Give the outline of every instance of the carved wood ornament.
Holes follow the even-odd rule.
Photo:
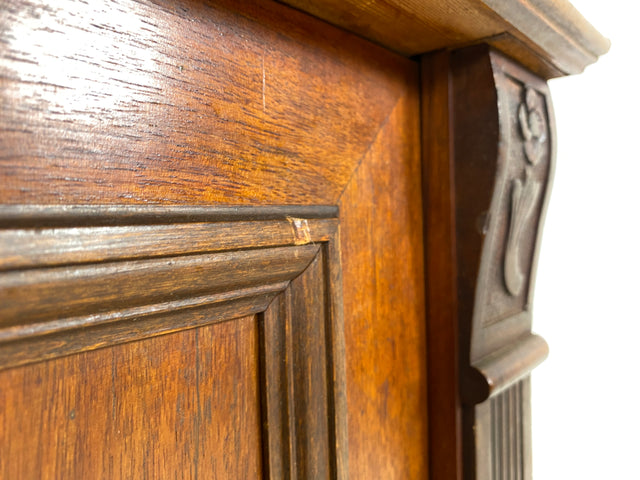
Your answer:
[[[526,280],[526,275],[519,263],[519,254],[520,238],[525,230],[538,198],[541,187],[540,181],[532,180],[532,170],[545,156],[545,151],[547,136],[547,124],[543,110],[543,104],[538,93],[534,89],[526,87],[524,91],[525,100],[521,103],[518,109],[519,126],[524,140],[523,145],[525,159],[530,165],[525,165],[524,180],[517,178],[512,180],[510,217],[509,232],[505,249],[504,275],[506,287],[509,293],[514,296],[519,295]]]
[[[454,119],[456,236],[458,273],[458,316],[462,342],[460,346],[464,477],[471,479],[531,479],[529,372],[547,356],[547,346],[543,339],[531,333],[531,304],[534,274],[542,220],[548,195],[553,162],[552,117],[548,90],[544,82],[511,61],[485,47],[473,47],[452,54],[453,95]]]

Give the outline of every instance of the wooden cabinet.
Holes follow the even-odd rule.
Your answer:
[[[578,71],[606,50],[607,42],[563,2],[540,1],[542,12],[517,2],[463,1],[453,11],[442,1],[373,6],[351,2],[203,2],[187,0],[30,2],[19,0],[1,5],[0,120],[0,478],[352,478],[513,479],[530,477],[528,372],[547,354],[544,341],[531,333],[530,305],[537,242],[553,163],[553,117],[544,78]]]

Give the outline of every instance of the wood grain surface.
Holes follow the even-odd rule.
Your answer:
[[[2,5],[0,40],[3,46],[0,67],[2,115],[0,119],[0,203],[90,204],[252,204],[334,204],[402,90],[411,62],[284,6],[268,2],[224,1],[213,4],[188,0],[87,2],[64,0],[54,4],[23,0]]]
[[[258,389],[257,325],[253,316],[242,319],[59,359],[0,372],[0,437],[12,440],[0,442],[0,477],[19,479],[92,478],[96,479],[125,478],[260,478],[262,468],[261,449],[260,400]]]
[[[276,294],[286,289],[290,281],[307,267],[321,247],[315,242],[329,242],[337,229],[336,209],[324,207],[267,208],[239,207],[228,208],[138,207],[4,207],[0,210],[0,277],[0,369],[80,351],[138,339],[263,311]]]
[[[270,478],[306,478],[348,480],[349,476],[347,455],[348,447],[345,436],[347,418],[345,394],[343,319],[341,311],[336,311],[333,306],[340,291],[340,283],[330,282],[340,271],[339,267],[327,253],[328,247],[325,245],[305,271],[291,282],[289,287],[274,300],[260,317],[261,351],[264,358],[262,370],[263,379],[262,400],[265,431],[264,454],[268,461],[265,465]]]
[[[328,245],[337,241],[336,207],[235,207],[231,208],[179,207],[81,207],[25,206],[0,208],[0,309],[0,370],[18,367],[26,377],[31,374],[25,364],[34,363],[33,370],[41,369],[44,361],[59,362],[59,357],[95,349],[112,349],[120,344],[162,335],[178,338],[180,331],[213,324],[243,322],[243,317],[257,313],[257,362],[260,438],[259,467],[273,478],[347,478],[346,406],[344,400],[344,349],[342,313],[340,306],[340,259]],[[168,476],[184,462],[186,457],[176,458],[170,466],[161,464],[153,475],[147,471],[143,451],[131,450],[126,460],[114,459],[118,466],[102,473],[118,478]],[[185,478],[237,478],[235,467],[227,464],[237,445],[228,444],[222,451],[210,452],[220,468],[184,471]],[[168,360],[159,367],[160,371],[178,366],[171,355],[173,348],[189,349],[166,340]],[[246,388],[231,375],[223,386],[203,384],[208,389]],[[178,409],[186,388],[177,385],[178,396],[159,399],[167,407],[175,401]],[[154,425],[140,423],[134,427],[138,436],[154,435]],[[53,465],[45,465],[42,475],[62,476]],[[61,426],[44,419],[55,434],[64,435]],[[198,444],[185,447],[185,451],[198,453]],[[151,399],[138,398],[140,409]],[[142,375],[149,367],[141,363]],[[241,468],[254,468],[248,463]]]
[[[420,479],[428,477],[426,362],[426,345],[423,267],[419,103],[416,65],[414,81],[406,85],[406,95],[399,100],[355,174],[340,201],[343,271],[349,426],[349,467],[352,478]]]
[[[330,398],[327,394],[327,385],[332,385],[326,363],[316,359],[327,359],[326,308],[327,304],[325,290],[326,285],[323,271],[324,263],[322,251],[302,274],[291,282],[291,341],[295,348],[292,353],[292,376],[295,386],[294,418],[297,441],[296,452],[296,463],[298,478],[330,479],[336,478],[335,461],[330,461],[331,444],[330,429],[332,412],[329,405]],[[339,477],[346,480],[346,471]]]
[[[500,284],[503,304],[524,308],[526,318],[493,316],[476,324],[490,333],[474,344],[472,333],[476,280],[491,200],[501,151],[526,161],[527,130],[517,118],[528,118],[527,87],[539,102],[548,96],[542,81],[486,48],[425,56],[420,64],[357,36],[385,45],[406,40],[404,55],[485,40],[547,77],[579,69],[607,48],[606,42],[578,18],[561,0],[483,1],[289,2],[355,32],[349,33],[275,2],[174,0],[58,1],[18,0],[0,5],[0,186],[0,427],[0,474],[1,478],[256,478],[453,479],[509,472],[517,462],[528,462],[528,366],[543,357],[542,343],[529,337],[528,294],[504,293],[499,268],[507,255],[493,257],[486,289]],[[468,404],[461,422],[459,383],[472,362],[499,385],[478,408]],[[496,245],[504,244],[509,209],[493,215]],[[517,259],[535,268],[535,235],[529,236]],[[514,421],[519,451],[513,456],[503,420]],[[498,102],[495,72],[511,94]],[[525,347],[486,357],[515,339]],[[252,206],[253,214],[238,216],[237,205]],[[211,206],[227,206],[212,218],[204,211]],[[537,169],[533,180],[542,181],[548,170]],[[504,193],[497,204],[509,206]]]
[[[305,324],[303,320],[290,333],[296,347],[326,358],[323,368],[292,352],[299,365],[286,367],[284,372],[304,387],[289,405],[303,423],[280,442],[283,451],[293,441],[288,460],[295,459],[294,471],[283,462],[285,475],[345,477],[348,462],[350,478],[428,478],[426,359],[420,153],[419,65],[282,5],[250,2],[202,3],[194,1],[82,3],[70,0],[49,7],[23,0],[5,8],[6,17],[0,35],[7,48],[1,65],[3,116],[0,121],[2,156],[0,202],[7,204],[51,204],[76,207],[79,220],[93,205],[185,205],[339,205],[341,231],[322,246],[301,238],[305,255],[321,251],[322,289],[305,284],[304,302],[291,291],[291,302],[315,318],[324,311],[324,323]],[[131,286],[141,264],[162,267],[147,271],[162,284],[177,280],[176,292],[168,286],[155,298],[152,289],[138,288],[143,303],[174,294],[190,299],[206,282],[229,279],[239,290],[252,289],[241,260],[188,267],[215,254],[230,258],[224,227],[215,232],[204,218],[181,227],[180,236],[193,236],[195,251],[175,254],[181,242],[171,242],[166,227],[150,232],[139,223],[72,225],[60,217],[39,237],[21,224],[4,242],[21,248],[7,263],[4,271],[13,286],[29,270],[39,280],[64,268],[56,248],[79,246],[72,271],[82,273],[95,261],[96,274],[87,285],[105,296],[107,310],[116,304],[120,286]],[[280,286],[282,270],[267,258],[275,249],[257,239],[247,256],[266,259],[259,270]],[[89,316],[87,293],[70,288],[58,306]],[[179,311],[169,311],[163,319],[184,325],[231,313],[212,309],[195,318],[179,318]],[[98,228],[106,241],[132,253],[115,253],[82,228]],[[258,445],[266,473],[271,468],[271,442]],[[136,471],[145,478],[144,450],[133,450]],[[162,352],[171,358],[183,348],[170,343],[176,334],[169,334]],[[16,213],[14,219],[43,219],[37,208]],[[34,372],[70,361],[70,357],[33,365]],[[24,307],[41,320],[47,315],[43,303]],[[154,435],[152,425],[136,424],[136,436]],[[286,237],[280,216],[268,235]],[[96,356],[136,346],[138,342],[99,350]],[[150,395],[139,399],[136,412],[158,400]],[[261,227],[248,218],[243,227],[257,234]],[[65,428],[47,419],[51,437]],[[129,363],[144,376],[144,357]],[[343,277],[332,266],[342,257],[346,267]],[[230,467],[230,478],[253,478]],[[248,315],[257,304],[249,304],[235,312]],[[310,337],[325,337],[321,349]],[[260,291],[262,303],[275,292]],[[48,472],[57,472],[55,461],[47,463]],[[57,392],[67,388],[60,376]],[[133,292],[123,300],[138,302]],[[338,315],[344,305],[345,326]],[[318,401],[318,410],[325,418],[313,416]],[[111,271],[115,262],[125,270]],[[6,372],[30,372],[20,367]],[[176,257],[176,264],[160,266]]]
[[[288,281],[306,268],[318,251],[319,246],[311,245],[173,257],[158,259],[127,261],[85,266],[67,266],[36,270],[5,272],[0,277],[0,328],[54,320],[64,316],[69,318],[195,297]]]

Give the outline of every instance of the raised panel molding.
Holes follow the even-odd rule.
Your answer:
[[[529,373],[547,356],[548,348],[543,338],[531,333],[531,305],[537,253],[554,161],[553,117],[546,83],[512,61],[484,45],[451,53],[455,207],[458,313],[460,336],[460,393],[461,397],[464,479],[531,480],[530,390]]]
[[[1,206],[0,211],[0,370],[81,352],[258,314],[259,333],[260,381],[263,420],[263,461],[270,478],[347,478],[346,407],[340,261],[337,212],[336,207],[111,207]]]

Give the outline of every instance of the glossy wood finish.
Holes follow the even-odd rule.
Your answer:
[[[42,422],[47,435],[32,437],[40,449],[58,435],[66,440],[42,462],[27,456],[38,452],[18,441],[22,461],[36,464],[34,473],[19,463],[6,463],[10,477],[70,477],[104,475],[110,478],[161,477],[180,471],[187,477],[253,478],[264,471],[271,478],[347,478],[347,456],[343,326],[336,207],[263,208],[34,207],[6,208],[0,231],[3,270],[0,274],[0,370],[14,367],[8,384],[9,396],[0,410],[8,437],[27,435],[20,422],[28,422],[32,429]],[[125,397],[133,403],[128,436],[141,439],[110,460],[110,466],[85,464],[72,444],[82,445],[86,436],[99,442],[106,424],[85,422],[72,431],[46,417],[58,408],[75,412],[75,407],[66,405],[66,390],[87,382],[117,410],[126,408],[120,391],[130,389],[128,371],[136,371],[141,383],[151,374],[170,383],[157,386],[175,393],[159,396]],[[45,392],[57,391],[63,403],[47,406],[41,398],[37,408],[21,414],[17,423],[8,420],[20,403],[11,395],[45,395],[35,386],[25,392],[14,386],[21,381],[26,385],[44,369],[54,382]],[[200,363],[191,357],[183,367],[176,352],[198,353],[203,346],[179,343],[193,328],[196,342],[202,330],[210,342],[203,365],[216,384],[199,377]],[[193,405],[189,422],[164,412],[174,407],[181,416],[184,397],[193,389],[205,388],[208,413],[201,411],[200,396]],[[210,337],[207,325],[224,323],[223,332],[238,322],[243,333],[233,339]],[[181,455],[149,457],[148,444],[161,435],[164,448],[177,450]],[[211,437],[211,428],[217,432],[215,449],[205,444],[206,458],[203,469],[198,462],[200,439]],[[194,371],[189,384],[170,384],[174,371]],[[219,398],[215,395],[249,395],[254,404],[250,412],[238,400]],[[58,358],[74,353],[107,348],[109,353],[75,355],[72,361]],[[238,437],[250,420],[254,426],[250,442]],[[227,352],[230,343],[249,346],[238,351],[240,361]],[[111,384],[102,376],[86,378],[93,368],[110,373]],[[87,397],[82,410],[102,409],[101,404]],[[66,365],[73,365],[76,385],[64,377]],[[151,351],[139,350],[149,343],[148,337],[159,337]],[[108,429],[119,425],[115,414],[105,419]],[[246,362],[244,370],[224,372],[239,361]],[[241,410],[221,410],[221,401]],[[219,410],[224,420],[211,415],[212,407]],[[181,432],[196,439],[183,443]],[[139,419],[142,411],[150,411],[150,418]],[[201,425],[201,415],[208,415],[208,423]],[[117,368],[104,359],[121,362]],[[1,456],[10,455],[7,444]],[[88,447],[100,450],[98,442]]]
[[[376,478],[399,479],[428,477],[426,364],[426,337],[424,315],[421,188],[420,179],[419,112],[417,83],[408,84],[406,96],[399,100],[355,174],[340,201],[341,231],[343,262],[349,437],[349,465],[352,478]]]
[[[109,208],[77,209],[30,207],[22,208],[23,216],[17,216],[13,206],[0,210],[4,228],[0,230],[1,264],[0,281],[0,357],[3,367],[160,334],[213,321],[212,315],[219,319],[262,312],[278,293],[286,289],[290,280],[305,270],[321,248],[315,242],[329,242],[337,226],[337,219],[321,216],[336,214],[336,208],[270,208],[260,217],[261,209]],[[19,224],[19,228],[10,228],[13,220]],[[306,213],[315,218],[299,218]]]
[[[290,0],[293,4],[354,32],[358,37],[281,4],[265,1],[135,0],[46,2],[20,0],[1,6],[0,117],[0,359],[0,437],[0,470],[11,478],[97,477],[114,478],[209,478],[452,479],[529,478],[529,371],[547,354],[544,341],[530,333],[530,303],[536,248],[551,169],[552,117],[543,78],[580,70],[608,45],[562,1],[501,2],[473,0],[366,3]],[[537,72],[536,76],[484,46],[455,52],[456,47],[482,41],[491,44]],[[415,62],[363,39],[362,35],[404,54],[443,48]]]
[[[549,78],[580,72],[608,50],[609,42],[596,31],[567,0],[390,0],[383,2],[363,2],[355,0],[283,0],[287,3],[407,56],[422,54],[444,48],[453,49],[479,43],[486,43],[516,60],[544,78]]]
[[[322,252],[324,280],[331,292],[325,311],[330,319],[342,318],[341,286],[345,286],[345,318],[350,318],[346,344],[340,320],[325,323],[328,392],[326,437],[318,453],[324,460],[306,458],[310,443],[290,422],[300,415],[297,395],[284,412],[263,411],[283,427],[263,438],[264,470],[275,478],[311,475],[344,477],[351,462],[351,478],[370,478],[378,465],[388,478],[425,478],[427,458],[425,405],[426,397],[419,168],[417,72],[416,64],[277,4],[233,3],[204,6],[194,2],[154,4],[121,1],[107,6],[67,4],[43,10],[30,4],[13,5],[3,32],[12,55],[2,63],[6,113],[2,126],[3,155],[10,160],[0,172],[6,186],[0,193],[3,203],[58,203],[64,207],[5,207],[3,241],[14,250],[2,260],[7,276],[23,268],[59,270],[65,261],[79,265],[72,271],[90,271],[92,262],[101,262],[96,273],[116,262],[132,266],[162,264],[169,280],[180,265],[199,259],[213,262],[208,275],[201,276],[200,264],[180,282],[187,298],[202,287],[212,292],[197,295],[206,305],[161,301],[166,314],[139,312],[137,296],[132,294],[130,309],[116,319],[91,315],[78,296],[76,314],[99,322],[109,332],[96,337],[77,329],[69,338],[69,322],[60,322],[60,334],[41,335],[28,349],[18,341],[5,342],[6,362],[25,362],[90,348],[262,311],[282,287],[277,267],[267,258],[275,244],[294,244],[282,252],[283,265],[295,260],[296,251]],[[285,214],[305,219],[313,237],[273,209],[260,209],[262,217],[229,218],[229,209],[214,222],[192,205],[173,211],[134,205],[147,203],[214,203],[339,205],[345,240],[327,239],[327,225],[309,211]],[[233,248],[261,247],[242,254],[261,259],[254,265],[274,281],[255,288],[231,280],[234,276],[246,284],[246,272],[234,271]],[[234,300],[215,286],[216,277],[240,287]],[[115,293],[122,285],[98,274],[94,280]],[[342,279],[331,266],[352,256],[347,273]],[[136,332],[115,328],[135,318],[145,318]],[[64,48],[54,57],[43,54],[45,46],[59,41]],[[407,255],[407,263],[395,263],[395,249],[400,241]],[[288,383],[299,373],[291,363],[287,374],[274,374]],[[364,195],[374,193],[382,203],[373,211]],[[114,205],[94,213],[88,203]],[[265,343],[274,327],[265,327],[260,335]],[[114,18],[106,20],[100,9],[114,10]],[[344,350],[352,377],[344,376]],[[352,381],[350,396],[338,386]],[[154,296],[153,288],[140,290],[142,296]],[[345,409],[351,418],[347,440]],[[22,31],[34,33],[18,43]],[[401,318],[398,324],[388,322],[391,315]],[[363,229],[371,231],[365,238],[356,233]],[[32,308],[46,316],[36,301]],[[393,183],[387,169],[396,169]],[[68,43],[55,32],[64,30]],[[212,259],[228,257],[226,265]],[[292,446],[298,432],[302,443]],[[38,317],[39,328],[49,320]],[[373,320],[363,312],[378,313]]]
[[[68,478],[260,478],[262,469],[260,405],[258,363],[258,332],[256,319],[252,316],[236,320],[63,358],[0,372],[2,391],[0,395],[0,474],[2,478],[43,479]]]
[[[54,4],[22,1],[3,5],[0,37],[4,46],[1,66],[3,114],[0,118],[0,151],[1,203],[37,204],[334,204],[405,86],[407,61],[284,6],[268,2],[232,1],[209,4],[190,0],[155,2],[85,2],[67,0]]]

